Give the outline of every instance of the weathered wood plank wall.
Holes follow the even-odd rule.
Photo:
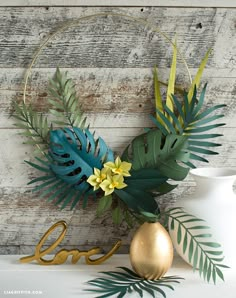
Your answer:
[[[64,219],[70,222],[70,227],[64,243],[68,247],[79,246],[84,248],[99,245],[105,248],[112,244],[117,238],[122,238],[124,242],[123,251],[127,251],[129,241],[132,233],[123,226],[118,229],[112,225],[109,219],[97,219],[92,206],[86,210],[60,210],[52,204],[38,200],[37,195],[32,193],[27,183],[36,173],[24,163],[24,159],[32,159],[32,149],[28,146],[22,145],[22,141],[13,125],[14,120],[9,117],[11,99],[22,100],[22,82],[25,70],[31,59],[33,54],[45,37],[67,21],[75,20],[82,16],[105,12],[121,13],[143,18],[159,28],[172,38],[177,33],[179,46],[185,57],[194,75],[201,59],[208,48],[212,47],[214,51],[204,74],[203,83],[209,81],[206,104],[227,103],[225,110],[227,126],[219,129],[225,136],[220,140],[225,144],[220,148],[220,155],[210,158],[210,165],[222,167],[226,166],[236,168],[235,104],[236,94],[236,12],[231,1],[224,1],[224,6],[214,1],[220,7],[213,7],[213,1],[204,1],[206,8],[202,8],[194,1],[187,7],[189,1],[181,1],[183,7],[148,7],[150,2],[146,1],[146,6],[140,8],[141,0],[135,6],[133,1],[124,1],[131,6],[123,8],[121,0],[120,7],[102,6],[115,4],[111,1],[101,1],[99,8],[93,0],[91,7],[77,6],[72,0],[66,7],[57,7],[55,1],[29,1],[21,0],[22,7],[15,7],[17,1],[7,2],[2,0],[0,10],[0,128],[0,253],[30,253],[42,233],[57,220]],[[68,29],[65,33],[59,34],[42,53],[35,66],[27,91],[27,98],[31,98],[37,105],[39,110],[46,110],[45,103],[47,82],[57,66],[68,69],[71,76],[75,79],[83,108],[88,116],[91,125],[117,153],[121,152],[132,138],[150,124],[148,114],[153,112],[153,98],[152,67],[158,64],[163,81],[167,79],[171,57],[171,48],[161,37],[150,30],[124,18],[107,16],[81,22],[81,27]],[[163,205],[169,204],[182,195],[193,190],[194,184],[189,177],[176,191],[160,199]],[[179,63],[177,82],[187,84],[187,79],[183,65]],[[165,1],[166,5],[173,6],[173,1]],[[164,6],[164,2],[160,0],[159,5]],[[60,5],[66,5],[65,1]]]

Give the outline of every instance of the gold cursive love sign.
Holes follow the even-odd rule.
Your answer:
[[[78,249],[66,250],[68,249],[62,249],[55,254],[51,260],[46,260],[42,257],[53,251],[59,244],[63,239],[66,233],[67,229],[67,223],[64,221],[59,221],[49,228],[46,232],[42,237],[36,247],[34,255],[24,257],[20,258],[20,263],[27,263],[35,260],[42,265],[52,265],[63,264],[67,260],[68,256],[72,255],[72,264],[77,263],[80,258],[84,255],[87,264],[94,265],[100,264],[109,258],[118,250],[121,245],[121,240],[117,241],[115,245],[111,249],[109,252],[102,256],[95,259],[91,259],[90,257],[97,254],[101,253],[101,249],[97,247],[91,249],[87,251],[81,251]],[[62,227],[63,229],[61,233],[54,243],[44,250],[40,250],[51,233],[52,234],[54,230],[58,228],[58,227]]]

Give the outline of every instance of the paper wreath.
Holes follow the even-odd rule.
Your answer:
[[[220,114],[215,114],[215,111],[222,108],[223,104],[204,109],[203,106],[206,89],[206,84],[199,93],[197,91],[202,73],[207,61],[210,51],[206,54],[188,91],[180,90],[178,97],[175,93],[175,80],[177,48],[175,44],[173,48],[173,57],[169,80],[167,86],[167,100],[162,100],[160,86],[156,67],[154,71],[154,79],[156,114],[150,116],[156,127],[148,129],[132,140],[121,156],[115,157],[113,152],[101,137],[95,140],[94,133],[89,128],[87,121],[83,116],[74,84],[67,74],[57,69],[53,78],[49,83],[48,91],[49,95],[48,102],[51,106],[50,113],[54,118],[50,121],[45,115],[36,113],[32,104],[14,102],[16,125],[24,130],[23,135],[29,139],[29,143],[37,147],[43,157],[35,157],[38,163],[25,161],[31,166],[42,172],[42,175],[32,180],[28,184],[37,184],[32,191],[39,191],[39,197],[47,199],[64,208],[69,205],[73,208],[80,202],[86,208],[89,197],[99,201],[97,211],[99,215],[111,208],[114,222],[119,223],[124,219],[129,223],[134,218],[152,221],[157,221],[160,211],[156,197],[172,190],[187,176],[190,168],[194,167],[193,160],[208,162],[204,155],[218,154],[208,148],[220,146],[220,144],[207,140],[221,136],[221,135],[206,132],[225,124],[221,123],[208,124],[224,116]]]

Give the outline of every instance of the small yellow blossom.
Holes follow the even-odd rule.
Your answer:
[[[107,178],[100,184],[100,186],[105,193],[105,197],[106,196],[110,194],[114,191],[115,187],[117,189],[121,189],[127,186],[128,185],[124,183],[124,177],[120,175],[113,175],[107,174]]]
[[[111,169],[112,172],[116,174],[124,176],[124,177],[131,176],[129,172],[131,168],[132,164],[127,162],[121,161],[120,157],[117,157],[114,163],[112,162],[108,162],[104,164],[104,167],[107,168]]]
[[[102,183],[105,178],[106,180],[108,169],[106,168],[104,168],[100,170],[96,168],[94,168],[94,174],[90,176],[87,180],[88,183],[94,187],[94,191],[98,189],[99,188],[101,183]]]

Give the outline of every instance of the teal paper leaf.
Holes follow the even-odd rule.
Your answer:
[[[29,184],[40,182],[42,182],[33,189],[36,191],[40,191],[42,197],[48,197],[48,200],[57,200],[56,204],[62,204],[62,208],[71,203],[71,208],[74,208],[77,203],[83,198],[83,207],[86,207],[89,196],[94,195],[95,197],[96,193],[87,181],[88,177],[93,173],[95,167],[99,169],[103,168],[103,163],[109,161],[114,161],[113,153],[104,142],[102,138],[94,139],[94,137],[88,129],[83,130],[79,128],[72,128],[74,129],[65,128],[64,130],[60,129],[51,131],[50,136],[50,140],[49,153],[46,161],[36,159],[41,163],[40,165],[30,162],[27,163],[40,171],[47,173],[46,176],[32,180]]]
[[[96,142],[94,137],[88,129],[82,130],[78,128],[73,128],[73,132],[70,128],[66,128],[63,130],[55,130],[51,132],[49,153],[52,160],[51,169],[59,178],[68,184],[72,184],[75,189],[84,190],[90,188],[90,184],[86,181],[90,175],[92,175],[95,167],[99,169],[103,168],[103,163],[109,161],[114,161],[114,157],[112,151],[108,147],[100,136]]]

